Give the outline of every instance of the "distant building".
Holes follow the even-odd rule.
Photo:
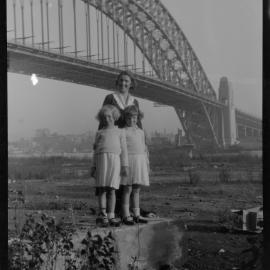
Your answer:
[[[151,139],[150,137],[149,144],[152,145],[168,145],[172,144],[171,137],[170,138],[169,134],[164,133],[160,133],[156,131],[155,132],[151,134]]]
[[[166,145],[170,144],[170,142],[167,137],[152,137],[151,140],[151,145]]]
[[[186,142],[186,139],[184,135],[183,137],[183,131],[180,129],[179,128],[177,134],[171,133],[166,133],[166,132],[165,128],[163,133],[159,132],[155,131],[156,132],[151,133],[151,137],[148,138],[149,145],[174,145],[179,146]]]

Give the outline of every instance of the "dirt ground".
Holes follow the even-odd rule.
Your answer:
[[[211,269],[261,269],[261,252],[262,234],[243,233],[234,229],[241,227],[235,221],[230,209],[245,209],[262,205],[262,183],[259,177],[260,173],[254,174],[252,179],[248,179],[244,176],[232,178],[224,183],[218,180],[217,175],[209,177],[209,169],[199,173],[201,177],[196,183],[191,184],[187,172],[154,172],[151,177],[151,186],[142,190],[141,195],[141,208],[155,212],[160,217],[179,219],[185,224],[186,232],[182,243],[184,254],[181,264],[167,269],[183,269],[188,270]],[[40,210],[49,212],[51,214],[64,216],[75,224],[79,224],[81,219],[88,217],[94,221],[97,210],[97,201],[94,195],[94,181],[87,179],[79,180],[28,180],[9,184],[10,200],[14,199],[14,190],[21,190],[24,195],[24,210],[19,210],[21,217],[16,220],[23,224],[23,216],[26,211]],[[12,235],[14,222],[14,210],[10,203],[9,212],[9,225],[10,235]]]

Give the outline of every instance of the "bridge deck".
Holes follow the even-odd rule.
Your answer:
[[[95,63],[69,57],[53,53],[40,51],[40,50],[8,43],[8,71],[18,73],[29,75],[35,73],[41,77],[69,82],[96,87],[113,91],[115,88],[115,79],[120,70],[116,68],[102,64]],[[194,103],[202,101],[216,107],[223,107],[223,104],[215,100],[208,99],[197,93],[191,93],[177,87],[169,83],[160,81],[160,80],[140,75],[136,75],[138,86],[133,93],[135,96],[164,104],[172,106],[176,106],[187,107],[194,106]]]

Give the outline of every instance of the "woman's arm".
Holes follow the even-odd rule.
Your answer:
[[[93,177],[95,176],[96,168],[96,162],[97,156],[96,158],[97,152],[96,154],[97,147],[97,143],[98,133],[97,131],[95,138],[95,140],[93,146],[93,157],[91,171],[91,176]]]

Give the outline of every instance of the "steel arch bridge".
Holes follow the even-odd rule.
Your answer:
[[[9,1],[8,12],[13,19],[8,20],[8,71],[27,74],[35,73],[42,77],[55,79],[93,86],[113,91],[115,76],[120,70],[127,69],[133,72],[139,83],[133,95],[174,107],[187,137],[189,142],[197,147],[212,146],[222,147],[232,144],[244,134],[238,130],[252,129],[252,136],[261,136],[261,120],[235,109],[231,103],[232,95],[229,85],[225,78],[221,81],[218,98],[198,58],[181,29],[160,0],[24,0],[16,1]]]

